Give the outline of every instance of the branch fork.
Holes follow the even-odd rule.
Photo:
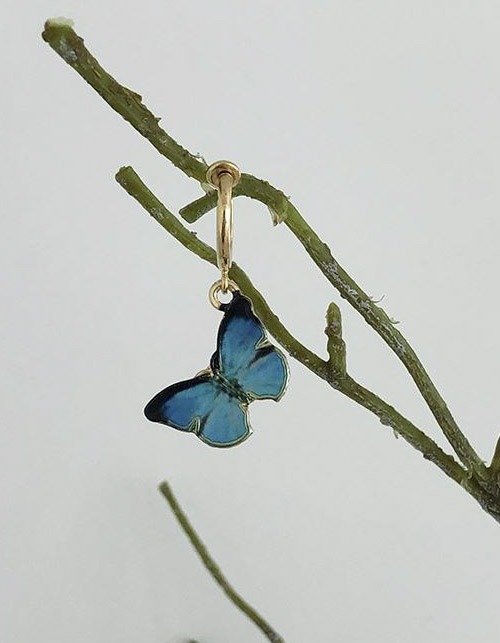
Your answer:
[[[360,384],[347,373],[346,347],[342,334],[341,311],[335,302],[329,305],[326,314],[327,358],[323,359],[304,345],[286,328],[242,269],[234,263],[228,275],[252,301],[255,311],[276,341],[293,357],[334,388],[376,415],[384,426],[388,426],[469,493],[487,513],[500,523],[500,438],[497,444],[490,466],[486,466],[460,428],[412,347],[382,308],[365,293],[334,257],[329,247],[322,241],[285,194],[267,182],[249,174],[243,174],[233,192],[234,196],[245,196],[259,201],[269,209],[274,224],[283,223],[289,228],[327,280],[338,292],[365,320],[397,356],[407,370],[456,456],[447,453],[427,435],[380,397]],[[207,165],[199,155],[192,154],[173,139],[159,124],[160,120],[143,103],[140,95],[117,82],[93,57],[67,19],[47,20],[42,37],[103,99],[167,159],[187,176],[196,180],[206,193],[180,210],[179,214],[187,223],[193,223],[216,206],[216,192],[207,190],[206,175]],[[123,167],[116,173],[116,180],[167,232],[194,254],[213,265],[217,263],[215,250],[198,239],[149,189],[131,167]],[[182,514],[167,484],[163,483],[161,490],[182,525]],[[270,629],[268,639],[276,642],[283,640]],[[185,527],[186,533],[202,558],[196,542]]]
[[[491,478],[497,466],[493,470],[485,465],[459,427],[413,349],[382,308],[375,303],[349,275],[333,256],[328,246],[321,240],[284,193],[262,179],[244,173],[234,191],[234,196],[246,196],[261,202],[273,213],[273,223],[283,222],[295,236],[326,278],[346,301],[354,307],[395,353],[408,371],[457,457],[458,462],[388,404],[353,380],[345,371],[345,347],[336,325],[340,323],[340,311],[330,305],[327,314],[327,341],[328,359],[324,360],[302,344],[286,329],[244,272],[234,264],[230,275],[253,301],[257,313],[277,341],[295,358],[335,388],[377,415],[384,425],[388,425],[457,482],[468,490],[482,506],[491,506],[491,487]],[[42,36],[56,52],[92,86],[107,103],[151,143],[160,153],[185,174],[206,188],[206,163],[176,142],[159,124],[159,119],[143,103],[140,95],[117,82],[94,58],[69,23],[59,20],[47,22]],[[214,250],[196,239],[144,184],[132,168],[122,168],[117,174],[117,181],[135,197],[166,230],[189,249],[211,263],[216,263]],[[180,210],[181,217],[192,223],[216,206],[216,193],[210,191]],[[500,515],[500,492],[493,502],[497,509],[488,512],[498,519]]]

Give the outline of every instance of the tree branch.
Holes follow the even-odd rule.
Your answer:
[[[243,195],[261,201],[274,213],[273,221],[282,220],[298,239],[325,277],[379,335],[393,351],[405,366],[448,441],[460,459],[472,473],[483,481],[487,476],[486,467],[458,426],[447,406],[413,349],[382,308],[375,303],[348,274],[333,256],[330,249],[318,236],[284,194],[266,182],[244,173],[240,182],[235,190],[235,196]],[[188,222],[193,223],[215,206],[215,198],[213,194],[207,194],[181,209],[180,214]]]
[[[191,524],[187,516],[180,506],[168,482],[163,481],[158,488],[167,501],[180,526],[199,556],[204,566],[215,581],[223,590],[233,604],[239,609],[261,630],[268,640],[274,643],[284,643],[284,640],[256,610],[236,592],[210,554]]]
[[[284,221],[328,280],[339,292],[364,318],[396,354],[407,369],[451,446],[465,466],[481,480],[487,477],[486,467],[458,426],[447,406],[411,346],[394,325],[383,309],[376,305],[334,258],[329,248],[316,234],[285,195],[265,181],[248,174],[243,174],[240,182],[234,191],[234,195],[244,195],[260,201],[268,207],[275,222]],[[194,178],[205,188],[206,164],[181,146],[159,126],[159,119],[148,110],[142,102],[140,95],[122,86],[107,72],[99,64],[86,48],[82,40],[68,24],[58,21],[48,20],[42,35],[52,48],[92,86],[112,108],[120,114],[164,156],[188,176]],[[209,194],[183,209],[182,214],[188,221],[194,221],[215,206],[215,194]]]
[[[446,454],[435,442],[381,398],[358,383],[345,373],[339,379],[338,372],[332,369],[331,360],[326,362],[298,341],[287,329],[269,307],[262,295],[254,286],[244,271],[234,263],[229,275],[252,301],[255,311],[271,334],[289,354],[318,376],[326,381],[334,388],[376,415],[382,424],[390,427],[416,449],[421,452],[424,458],[434,463],[448,476],[463,487],[482,504],[483,500],[483,492],[451,455]],[[216,265],[216,255],[215,250],[200,240],[181,223],[159,200],[143,182],[131,167],[123,167],[115,174],[118,183],[146,209],[153,218],[170,234],[192,252],[209,263]],[[330,342],[334,334],[337,344],[341,340],[341,327],[338,308],[334,315],[330,306],[328,333]],[[333,317],[337,317],[334,325]]]
[[[66,21],[52,19],[46,21],[42,37],[63,59],[67,63],[85,79],[108,104],[115,111],[127,121],[163,155],[188,176],[204,184],[207,165],[180,145],[163,129],[159,125],[160,118],[156,117],[143,103],[140,95],[117,82],[98,62],[91,54],[85,46],[83,40]]]
[[[217,266],[216,251],[202,241],[193,233],[187,229],[183,225],[159,200],[143,182],[131,166],[120,168],[116,175],[116,180],[126,191],[138,201],[161,226],[187,249],[212,265]],[[237,264],[233,263],[229,274],[230,278],[236,282],[244,294],[251,299],[255,312],[270,332],[291,356],[295,358],[316,374],[325,379],[327,374],[327,363],[298,341],[287,329],[269,307],[261,293],[254,286],[247,275]]]

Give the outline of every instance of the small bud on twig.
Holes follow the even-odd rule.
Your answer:
[[[327,335],[327,349],[329,357],[328,363],[332,375],[333,383],[338,382],[344,378],[346,374],[346,348],[345,343],[342,337],[342,322],[340,309],[336,304],[332,302],[327,309],[325,334]]]

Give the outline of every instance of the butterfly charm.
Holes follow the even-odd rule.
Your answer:
[[[230,303],[220,305],[224,315],[218,331],[217,348],[211,359],[209,368],[191,379],[171,385],[156,395],[146,406],[144,412],[148,420],[161,423],[182,431],[195,433],[203,442],[216,447],[227,447],[237,445],[246,439],[252,432],[248,417],[248,405],[256,399],[271,399],[278,401],[284,393],[288,382],[288,366],[285,356],[268,341],[263,325],[253,312],[251,301],[236,290]]]

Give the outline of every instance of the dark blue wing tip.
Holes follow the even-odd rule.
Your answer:
[[[154,422],[165,423],[162,415],[162,408],[165,402],[167,396],[170,392],[172,388],[177,386],[174,384],[161,391],[154,396],[147,404],[144,409],[144,414],[146,418],[150,421]]]
[[[150,421],[154,422],[158,422],[160,419],[159,406],[157,402],[157,395],[153,399],[148,402],[144,409],[144,414],[146,418]]]
[[[250,317],[255,317],[254,313],[253,313],[251,300],[246,297],[238,290],[233,293],[231,302],[221,304],[220,308],[224,313],[225,317],[239,316]]]
[[[156,405],[157,404],[153,404],[154,400],[149,401],[144,408],[144,414],[149,421],[152,422],[156,422],[158,415],[158,409]]]

